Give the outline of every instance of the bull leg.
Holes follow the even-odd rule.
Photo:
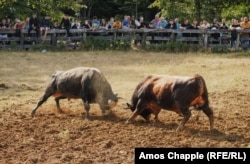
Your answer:
[[[51,93],[45,93],[40,99],[37,104],[33,109],[31,113],[32,118],[35,114],[37,109],[46,101],[47,101],[47,99],[53,94]]]
[[[161,109],[162,108],[156,108],[151,111],[154,111],[154,116],[155,114],[154,121],[156,122],[160,122],[158,118],[158,114],[160,113]]]
[[[105,110],[107,107],[103,105],[100,105],[101,110],[102,112],[102,116],[105,116],[106,112],[106,110]]]
[[[211,132],[214,128],[214,121],[213,112],[211,108],[207,106],[208,107],[205,107],[202,109],[204,113],[208,116],[210,124],[210,130]]]
[[[55,98],[57,109],[57,111],[60,113],[64,113],[61,108],[59,102],[60,99],[65,99],[67,97],[59,96],[61,97],[57,97]]]
[[[126,122],[126,124],[128,124],[132,122],[136,117],[137,116],[145,109],[145,103],[142,102],[140,98],[137,104],[136,108],[132,115]]]
[[[189,109],[187,108],[180,108],[182,112],[183,116],[183,118],[176,130],[177,131],[182,131],[183,130],[186,123],[189,119],[191,117],[191,113]]]
[[[89,101],[84,101],[84,108],[86,112],[85,115],[85,120],[88,120],[89,118],[89,114],[90,106],[88,102]]]

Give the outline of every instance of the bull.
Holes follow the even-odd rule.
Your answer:
[[[189,76],[191,77],[181,76],[159,75],[149,75],[138,84],[132,96],[131,100],[131,104],[127,103],[128,108],[130,108],[133,113],[131,117],[125,123],[130,123],[134,120],[136,116],[141,115],[146,121],[150,121],[150,115],[152,114],[156,115],[154,119],[157,121],[159,112],[163,109],[173,111],[177,113],[183,117],[176,130],[179,131],[183,130],[186,123],[189,119],[191,115],[190,107],[193,107],[205,113],[209,119],[210,125],[210,130],[212,130],[214,125],[214,121],[213,112],[209,105],[208,93],[205,81],[203,77],[199,75]]]
[[[37,104],[32,110],[31,115],[34,116],[38,107],[42,105],[50,96],[54,96],[58,112],[62,112],[59,102],[59,100],[68,98],[69,99],[73,98],[74,99],[82,99],[86,113],[85,114],[85,119],[89,118],[90,103],[95,103],[99,104],[103,115],[108,111],[117,105],[118,99],[117,94],[113,93],[111,86],[100,70],[96,68],[82,67],[77,67],[66,71],[56,71],[56,73],[52,75],[51,80],[46,89],[44,95],[40,99]]]

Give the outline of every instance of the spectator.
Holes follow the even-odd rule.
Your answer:
[[[46,39],[48,31],[51,27],[51,24],[50,17],[51,16],[47,15],[43,17],[41,21],[40,31],[40,35],[43,39],[44,41]]]
[[[240,25],[241,27],[241,29],[245,30],[246,29],[250,29],[250,23],[248,19],[249,18],[245,16],[243,19],[243,23],[242,21]],[[242,43],[245,44],[249,44],[249,40],[246,38],[244,37],[249,37],[249,33],[241,33],[241,37],[243,37]]]
[[[2,31],[9,30],[10,29],[9,24],[8,26],[7,22],[5,18],[3,19],[2,20],[0,24],[0,30],[4,30]],[[8,37],[7,33],[1,33],[0,35],[0,39],[5,39],[6,41]],[[6,43],[5,41],[4,43]]]
[[[123,26],[121,21],[118,19],[117,18],[113,24],[113,29],[122,29],[122,25]]]
[[[139,29],[147,29],[148,28],[148,24],[144,21],[144,17],[142,16],[140,16],[139,21],[140,22],[136,22],[136,27]],[[137,41],[139,40],[135,40],[134,44],[135,42],[135,46],[137,43],[141,43],[141,40]],[[142,33],[139,33],[140,38],[142,38]]]
[[[221,27],[223,27],[223,29],[228,29],[229,28],[229,25],[226,23],[226,19],[225,18],[222,18],[222,21],[220,25]],[[224,26],[224,27],[223,27]]]
[[[240,26],[241,24],[242,23],[244,22],[244,17],[242,16],[240,19]]]
[[[157,27],[159,20],[159,16],[160,18],[159,14],[156,14],[153,20],[151,20],[149,27],[151,28],[155,28],[153,29],[157,28]]]
[[[88,19],[86,17],[84,21],[84,22],[81,26],[86,29],[91,29],[91,26]]]
[[[18,18],[15,19],[15,25],[14,23],[13,28],[15,31],[15,37],[20,37],[21,35],[21,30],[25,28],[25,24],[22,22],[20,22],[22,21]]]
[[[243,19],[243,22],[240,23],[241,29],[244,29],[242,30],[246,29],[250,29],[250,23],[248,19],[249,18],[245,16]],[[248,33],[243,33],[242,36],[248,36]]]
[[[168,25],[167,23],[166,29],[177,29],[177,26],[174,20],[172,19],[170,19]]]
[[[101,22],[99,28],[101,30],[107,30],[107,23],[105,19],[101,19]]]
[[[199,28],[199,29],[204,30],[206,30],[210,28],[210,25],[206,19],[204,19]]]
[[[5,18],[3,19],[2,20],[0,24],[0,29],[4,30],[8,30],[12,28],[8,25],[10,24],[7,24],[7,22]]]
[[[189,22],[190,21],[186,18],[185,20],[184,18],[184,22],[180,25],[180,30],[183,30],[190,29],[191,25]],[[187,33],[183,33],[182,36],[184,37],[188,37],[191,35]]]
[[[179,19],[177,16],[174,20],[174,21],[176,25],[176,29],[178,30],[180,30],[180,26]],[[182,37],[182,33],[179,31],[177,33],[177,38],[181,38]]]
[[[191,25],[189,22],[189,20],[187,18],[183,20],[185,21],[180,25],[180,29],[183,30],[190,29]]]
[[[225,31],[221,32],[221,37],[227,37],[228,33],[227,31],[229,28],[229,27],[226,22],[226,20],[227,19],[223,18],[221,24],[220,25],[220,29]]]
[[[28,36],[31,37],[31,31],[34,30],[35,30],[36,34],[36,35],[34,36],[39,37],[40,27],[40,23],[37,17],[37,14],[35,13],[33,13],[31,19],[30,17],[29,21]]]
[[[148,24],[144,21],[144,17],[143,16],[140,16],[140,18],[139,18],[139,24],[137,23],[137,25],[136,26],[138,26],[138,29],[145,29],[149,27]],[[138,26],[139,25],[139,26]]]
[[[237,36],[237,29],[241,29],[240,26],[240,25],[237,19],[233,19],[232,22],[232,24],[229,28],[229,29],[231,32],[231,49],[236,42]]]
[[[59,27],[65,29],[66,31],[66,37],[70,37],[71,36],[70,31],[71,27],[71,23],[69,19],[69,16],[66,14],[64,14],[64,16],[61,21]]]
[[[114,17],[110,17],[110,19],[107,24],[106,27],[106,29],[113,29],[114,19]]]
[[[190,29],[198,30],[199,29],[198,22],[196,19],[194,19],[190,27]],[[199,38],[197,37],[199,37],[199,33],[190,33],[190,36],[193,37]],[[192,43],[194,43],[195,44],[199,42],[197,41],[192,41]]]
[[[130,25],[129,16],[125,15],[123,21],[122,19],[122,24],[123,28],[129,28]]]
[[[165,29],[168,23],[167,22],[163,16],[161,16],[159,20],[156,28],[159,29]]]
[[[29,23],[29,19],[31,18],[27,17],[24,24],[24,29],[28,30],[30,28]]]
[[[54,29],[60,29],[59,25],[58,24],[58,20],[54,20],[51,28]]]
[[[137,21],[134,15],[132,15],[131,18],[130,22],[129,25],[130,23],[130,28],[133,29],[137,29],[138,25],[137,27],[136,22]]]
[[[220,29],[220,25],[217,19],[215,19],[214,18],[213,23],[210,27],[211,30],[219,30]],[[219,39],[220,35],[220,33],[212,33],[210,36],[217,40]],[[218,41],[212,41],[213,44],[217,44],[220,42]]]
[[[14,24],[13,25],[12,21],[10,17],[7,17],[6,22],[7,23],[9,28],[11,29]]]
[[[91,22],[91,29],[94,30],[98,29],[100,25],[100,22],[97,18],[97,16],[94,16]]]
[[[173,29],[173,30],[177,29],[177,27],[175,21],[172,19],[170,19],[166,27],[166,29]],[[175,37],[174,33],[170,32],[169,32],[165,35],[168,36],[169,36],[173,39]]]
[[[174,22],[176,25],[176,29],[179,30],[180,28],[179,18],[176,18],[175,17]]]
[[[75,18],[71,25],[71,28],[74,29],[79,29],[81,25],[80,24],[79,20],[76,18]]]

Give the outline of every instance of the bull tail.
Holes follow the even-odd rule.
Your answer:
[[[208,92],[207,88],[206,83],[203,77],[199,75],[195,75],[195,80],[198,82],[199,86],[199,94],[202,98],[204,102],[205,100],[204,105],[197,107],[195,108],[199,109],[202,109],[204,107],[208,107],[209,105]]]
[[[53,75],[49,84],[46,89],[44,94],[40,99],[37,104],[32,110],[31,115],[34,116],[36,112],[37,109],[46,101],[47,101],[47,99],[55,93],[57,89],[56,86],[56,76]]]

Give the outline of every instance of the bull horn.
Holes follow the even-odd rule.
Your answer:
[[[128,103],[126,103],[126,107],[122,108],[126,110],[128,109],[131,109],[132,106]]]
[[[114,102],[110,99],[109,98],[108,103],[109,105],[113,103]]]

